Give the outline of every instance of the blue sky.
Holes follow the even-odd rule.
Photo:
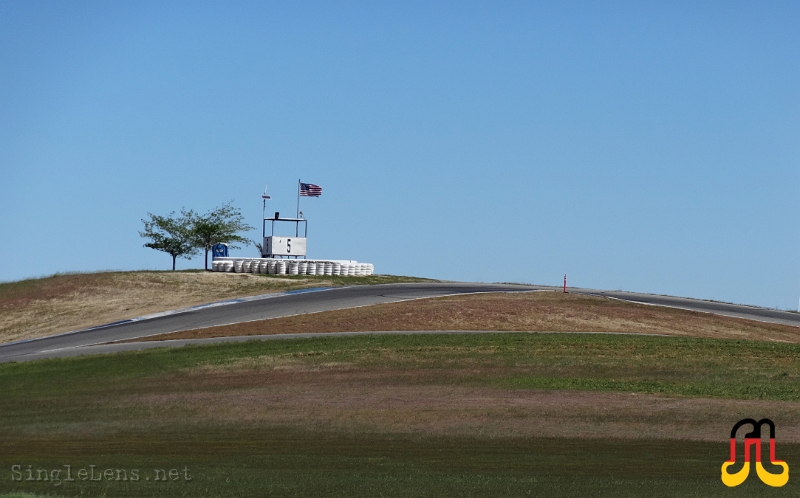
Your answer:
[[[170,256],[143,247],[138,232],[147,213],[165,214],[183,207],[205,211],[232,199],[253,226],[258,226],[265,183],[274,197],[267,211],[294,214],[297,178],[323,186],[323,197],[301,201],[309,223],[309,257],[372,261],[378,272],[475,281],[513,281],[558,285],[566,272],[570,285],[691,296],[795,309],[800,295],[799,233],[800,113],[800,4],[793,2],[51,2],[0,0],[0,221],[7,246],[0,281],[62,272],[110,269],[168,269]],[[179,268],[200,268],[203,259],[179,260]],[[233,253],[256,256],[252,246]]]

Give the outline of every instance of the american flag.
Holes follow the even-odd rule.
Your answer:
[[[319,197],[322,193],[322,188],[317,185],[305,183],[300,182],[300,195],[302,196]]]

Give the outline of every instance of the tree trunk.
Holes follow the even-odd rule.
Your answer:
[[[176,267],[176,259],[177,255],[172,255],[172,271],[175,271]]]

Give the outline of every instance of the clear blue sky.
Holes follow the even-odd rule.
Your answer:
[[[800,295],[800,187],[800,2],[324,2],[0,1],[0,220],[5,248],[0,281],[62,272],[110,269],[168,269],[170,256],[142,247],[141,218],[187,207],[203,212],[230,200],[258,227],[265,183],[274,197],[267,212],[294,213],[297,178],[323,186],[321,199],[304,199],[301,208],[309,219],[309,257],[372,261],[378,272],[475,281],[514,281],[558,285],[567,272],[570,285],[682,295],[795,309]],[[179,268],[200,268],[203,259],[179,260]],[[252,246],[234,254],[256,256]]]

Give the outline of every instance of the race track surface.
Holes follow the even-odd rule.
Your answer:
[[[543,287],[497,284],[463,283],[430,283],[426,282],[343,287],[265,295],[261,298],[193,309],[179,313],[142,320],[104,326],[0,346],[0,362],[46,357],[62,356],[67,349],[186,330],[310,313],[447,295],[489,292],[514,292],[535,290]]]
[[[137,345],[105,344],[110,342],[199,328],[378,304],[449,295],[489,292],[519,292],[539,290],[557,290],[553,287],[506,284],[493,284],[446,282],[429,282],[345,287],[267,295],[239,302],[219,303],[156,317],[104,326],[0,346],[0,362],[29,360],[43,358],[70,356],[183,344],[237,340],[251,340],[255,337],[195,340],[191,342],[173,341],[142,343]],[[800,327],[800,314],[750,306],[657,295],[570,288],[571,293],[600,296],[651,305],[664,306]],[[290,338],[294,335],[271,336],[268,338]]]

